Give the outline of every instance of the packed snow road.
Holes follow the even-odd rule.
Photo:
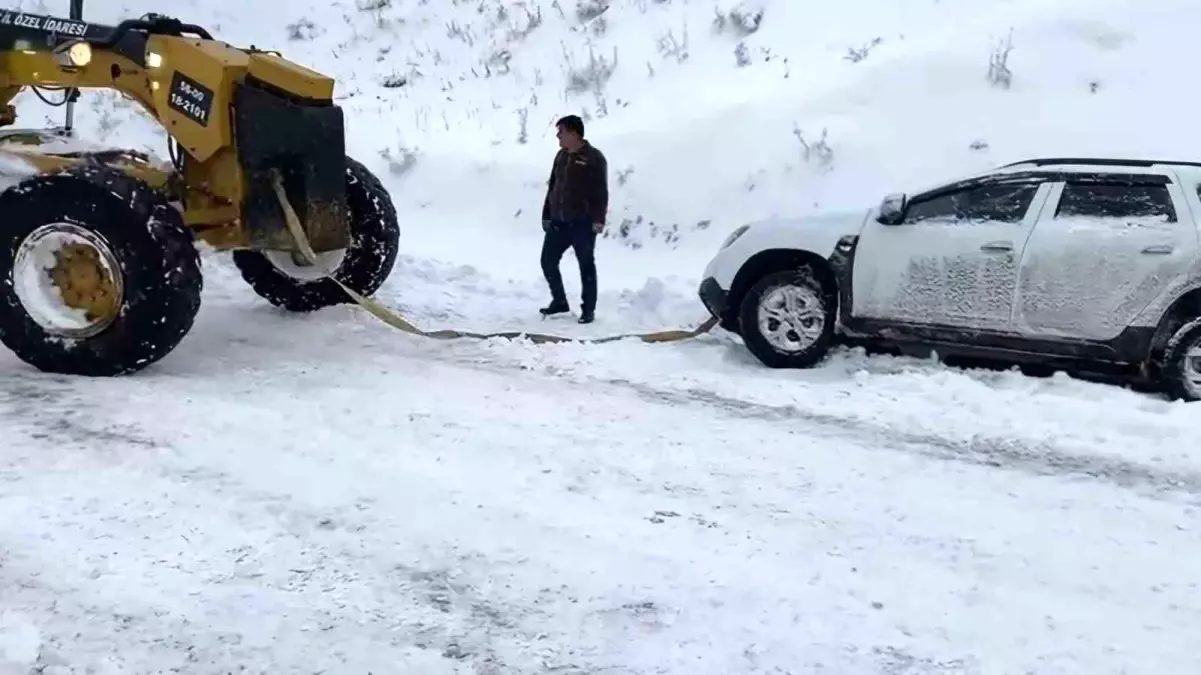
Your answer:
[[[957,372],[910,361],[843,356],[811,373],[774,373],[755,368],[721,335],[677,346],[532,347],[510,343],[440,343],[401,336],[351,307],[301,317],[280,315],[227,283],[210,264],[211,290],[194,335],[160,366],[130,379],[79,380],[34,373],[6,355],[0,364],[0,673],[689,673],[1195,673],[1201,667],[1194,646],[1201,605],[1195,561],[1201,552],[1195,503],[1201,495],[1201,469],[1181,443],[1191,426],[1179,407],[1098,385]],[[400,275],[417,315],[428,314],[411,271]],[[502,312],[515,295],[473,301]]]

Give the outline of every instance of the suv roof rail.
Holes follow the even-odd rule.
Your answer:
[[[1052,158],[1034,158],[1003,165],[998,168],[1007,168],[1024,165],[1040,166],[1070,164],[1094,166],[1107,165],[1129,167],[1150,167],[1156,165],[1169,165],[1188,166],[1201,168],[1201,161],[1160,160],[1142,159],[1132,159],[1065,157],[1060,158],[1050,157]]]

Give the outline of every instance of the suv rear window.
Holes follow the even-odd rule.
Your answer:
[[[1055,217],[1118,218],[1129,219],[1134,218],[1158,220],[1162,222],[1176,222],[1177,217],[1167,185],[1139,185],[1083,183],[1068,183],[1064,188]]]

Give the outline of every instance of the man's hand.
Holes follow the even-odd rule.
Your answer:
[[[594,233],[601,233],[605,228],[605,223],[595,223],[591,226]]]

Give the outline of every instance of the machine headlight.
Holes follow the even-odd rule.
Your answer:
[[[719,250],[723,250],[731,245],[739,238],[748,231],[749,227],[748,225],[744,225],[735,229],[723,242]]]
[[[92,60],[92,48],[89,43],[81,41],[76,41],[55,50],[55,57],[60,66],[67,68],[82,68],[87,66]]]

